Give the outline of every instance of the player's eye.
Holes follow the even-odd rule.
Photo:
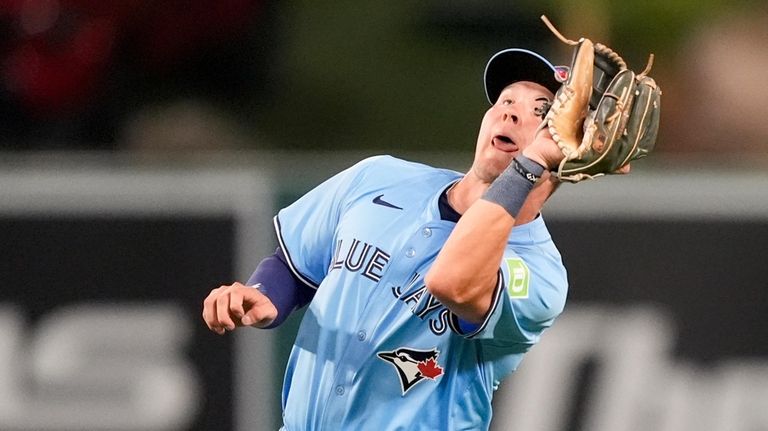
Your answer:
[[[502,105],[506,106],[510,105],[514,103],[514,101],[510,99],[505,99],[502,101]]]
[[[534,108],[534,115],[541,118],[543,120],[548,112],[552,105],[552,102],[547,99],[541,98],[535,100],[538,102],[542,102],[541,104]]]

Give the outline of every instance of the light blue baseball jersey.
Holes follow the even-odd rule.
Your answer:
[[[437,202],[443,191],[462,176],[458,173],[384,156],[368,158],[324,182],[281,212],[274,219],[279,241],[295,274],[317,290],[304,315],[287,367],[282,395],[284,430],[469,430],[488,429],[491,417],[491,398],[501,379],[518,367],[522,357],[564,308],[568,277],[542,218],[513,229],[502,261],[493,304],[481,326],[462,322],[426,290],[423,278],[456,224],[441,218]]]

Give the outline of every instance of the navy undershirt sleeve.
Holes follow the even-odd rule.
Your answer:
[[[280,325],[293,311],[302,307],[312,300],[315,290],[298,279],[290,269],[282,249],[278,247],[274,254],[263,259],[248,280],[247,285],[255,286],[272,301],[278,312],[277,317],[273,323],[264,329],[273,328]]]

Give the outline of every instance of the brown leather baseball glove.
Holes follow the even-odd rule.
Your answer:
[[[661,90],[649,75],[653,60],[652,53],[646,67],[640,74],[635,74],[618,54],[606,46],[584,38],[575,41],[567,39],[560,34],[546,17],[541,16],[545,23],[560,40],[576,48],[569,70],[542,125],[547,128],[565,156],[555,173],[560,180],[575,182],[617,172],[631,161],[644,157],[652,151],[655,145],[659,124]]]

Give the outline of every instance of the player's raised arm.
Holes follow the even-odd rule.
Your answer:
[[[564,156],[547,130],[541,128],[544,113],[553,100],[553,94],[550,89],[534,82],[520,81],[506,86],[499,93],[495,101],[484,116],[479,133],[475,158],[471,169],[452,191],[449,200],[463,214],[425,278],[425,283],[432,294],[458,316],[467,322],[478,323],[483,321],[497,291],[499,270],[511,230],[516,223],[528,222],[534,218],[555,187],[547,174],[542,180],[546,170],[556,166]]]
[[[486,192],[483,198],[474,202],[462,216],[426,277],[425,281],[430,292],[460,318],[473,323],[479,323],[483,321],[491,305],[498,282],[499,270],[509,235],[515,224],[527,223],[537,216],[543,205],[560,184],[546,171],[541,174],[541,178],[531,187],[516,179],[510,183],[508,179],[503,192],[508,195],[500,202]],[[512,202],[521,198],[523,202]],[[521,176],[516,170],[513,175]],[[518,217],[513,216],[510,211],[514,212]]]

